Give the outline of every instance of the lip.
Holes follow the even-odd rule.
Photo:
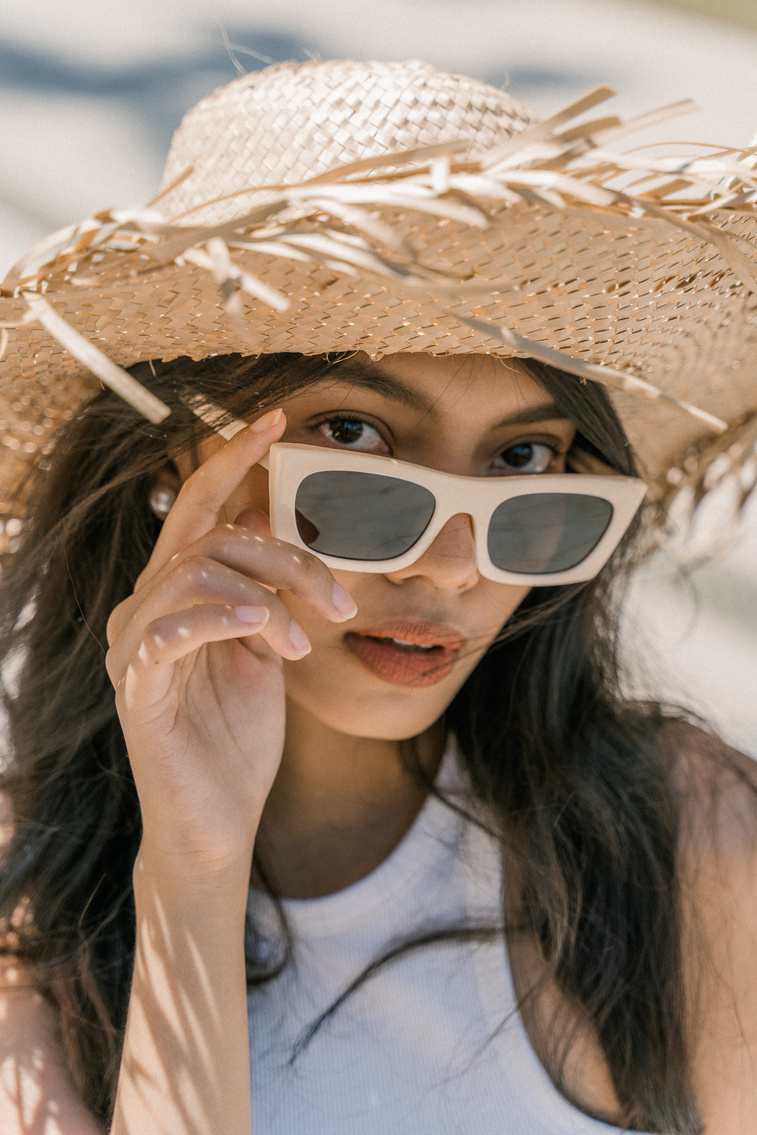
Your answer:
[[[380,679],[394,685],[411,688],[429,687],[438,683],[448,676],[461,649],[467,640],[462,634],[447,626],[418,621],[398,621],[384,623],[355,632],[349,632],[344,636],[347,647],[362,665]],[[389,639],[399,639],[418,646],[432,647],[428,651],[416,652],[392,643]]]

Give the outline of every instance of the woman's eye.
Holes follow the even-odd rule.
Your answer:
[[[495,463],[498,467],[526,474],[547,472],[555,458],[555,449],[546,443],[532,442],[519,442],[502,451]]]
[[[318,430],[326,438],[334,444],[363,452],[379,453],[383,454],[389,452],[388,447],[376,428],[361,420],[348,418],[333,418],[319,424]]]

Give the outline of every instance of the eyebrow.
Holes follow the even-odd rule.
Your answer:
[[[350,361],[341,365],[333,374],[333,381],[339,383],[356,387],[380,394],[395,402],[426,414],[432,410],[433,403],[396,377],[390,376],[368,364],[362,364]]]
[[[434,402],[405,384],[401,379],[387,374],[370,364],[348,361],[334,371],[333,382],[353,386],[379,394],[399,404],[425,414],[430,414],[434,408]],[[497,426],[514,426],[532,424],[544,421],[570,421],[570,418],[553,399],[535,406],[529,407],[496,423]]]
[[[524,410],[517,414],[502,421],[499,425],[525,425],[549,420],[570,421],[572,420],[553,400]]]

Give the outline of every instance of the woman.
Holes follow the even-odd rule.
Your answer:
[[[692,725],[620,697],[613,653],[617,579],[632,557],[642,486],[616,407],[652,481],[689,447],[686,465],[668,477],[693,499],[729,476],[747,491],[757,398],[747,367],[752,345],[748,199],[655,186],[641,197],[605,187],[612,158],[585,159],[616,121],[562,129],[595,95],[545,125],[500,91],[414,63],[283,66],[241,79],[201,102],[177,132],[157,215],[106,215],[57,237],[57,252],[31,277],[25,262],[5,282],[8,483],[37,450],[37,479],[22,481],[4,529],[14,549],[4,573],[3,652],[13,751],[4,779],[13,815],[0,886],[4,931],[2,1131],[242,1133],[259,1132],[604,1131],[751,1132],[757,1099],[750,1063],[757,1043],[754,771],[750,763]],[[85,366],[112,388],[94,396]]]

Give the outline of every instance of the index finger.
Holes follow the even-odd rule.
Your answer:
[[[152,555],[137,583],[138,588],[151,579],[176,555],[216,526],[222,507],[253,466],[263,458],[272,444],[279,440],[287,426],[283,410],[275,408],[236,433],[229,441],[209,457],[184,483],[165,521]]]

